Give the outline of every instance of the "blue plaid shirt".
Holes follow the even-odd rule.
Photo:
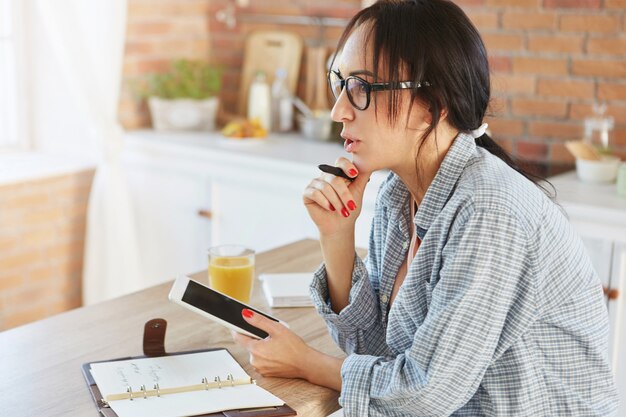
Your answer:
[[[604,416],[616,414],[618,399],[607,356],[608,318],[601,285],[581,242],[559,208],[540,189],[485,150],[476,146],[473,137],[461,133],[452,145],[413,219],[410,218],[410,194],[400,178],[391,173],[379,189],[366,262],[356,256],[348,305],[337,315],[330,309],[325,265],[316,272],[311,288],[317,310],[326,321],[332,337],[348,355],[341,369],[342,389],[340,400],[346,416]],[[422,242],[391,308],[389,302],[397,271],[407,256],[412,226]]]

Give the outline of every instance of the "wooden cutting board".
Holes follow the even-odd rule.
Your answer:
[[[245,117],[247,110],[248,94],[250,85],[257,71],[261,70],[266,73],[268,83],[271,87],[277,69],[284,68],[287,72],[287,84],[291,93],[295,96],[303,48],[303,39],[295,33],[279,31],[256,31],[249,34],[246,40],[245,46],[243,68],[241,77],[238,101],[238,112]]]
[[[309,107],[314,110],[329,110],[328,87],[326,75],[328,71],[326,66],[328,57],[328,52],[327,47],[319,46],[308,47],[306,53],[306,86],[304,100]]]

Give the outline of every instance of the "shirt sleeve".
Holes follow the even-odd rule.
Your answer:
[[[450,415],[472,398],[490,364],[501,355],[531,326],[536,317],[536,300],[532,253],[527,235],[514,216],[505,211],[473,213],[459,228],[453,229],[442,251],[442,264],[427,315],[422,323],[415,323],[416,331],[410,348],[391,359],[374,356],[352,354],[347,357],[341,369],[342,389],[340,400],[346,416],[383,416],[404,415],[419,416]],[[410,306],[405,303],[396,307],[405,309],[399,316],[411,321]]]
[[[315,273],[311,286],[311,293],[314,304],[319,314],[325,321],[332,337],[339,347],[346,353],[368,353],[385,354],[386,350],[385,336],[380,317],[380,308],[376,294],[372,287],[366,265],[356,253],[352,276],[352,284],[349,296],[349,304],[341,310],[338,314],[333,311],[330,304],[326,269],[323,263]]]
[[[387,188],[386,184],[394,177],[390,174],[386,181],[379,190],[375,207],[375,211],[370,231],[368,247],[368,254],[364,261],[355,252],[355,260],[351,279],[352,284],[349,296],[349,304],[337,315],[332,309],[330,305],[327,277],[327,272],[324,264],[316,271],[310,288],[312,300],[320,316],[325,320],[331,336],[340,348],[348,354],[355,353],[391,356],[391,353],[386,342],[384,325],[381,317],[382,313],[378,297],[380,274],[379,264],[381,256],[380,247],[385,234],[387,221],[382,202]]]

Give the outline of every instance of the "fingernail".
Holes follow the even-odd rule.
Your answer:
[[[349,175],[354,176],[356,176],[358,173],[359,172],[355,169],[353,168],[349,170]]]
[[[347,209],[344,207],[343,209],[342,207],[341,213],[345,218],[349,217],[349,213]]]
[[[332,204],[329,204],[329,207],[331,211],[336,211],[336,210]]]
[[[353,200],[349,200],[351,201],[348,201],[347,205],[350,210],[354,211],[356,209],[356,205],[354,201]]]
[[[242,311],[242,315],[246,318],[252,318],[254,315],[253,311],[252,311],[248,309],[243,309]]]

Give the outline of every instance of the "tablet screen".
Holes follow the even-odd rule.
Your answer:
[[[249,324],[244,320],[241,314],[243,308],[247,308],[272,320],[279,321],[272,317],[200,284],[190,279],[182,297],[182,301],[236,326],[262,338],[266,338],[269,335],[264,331]]]

